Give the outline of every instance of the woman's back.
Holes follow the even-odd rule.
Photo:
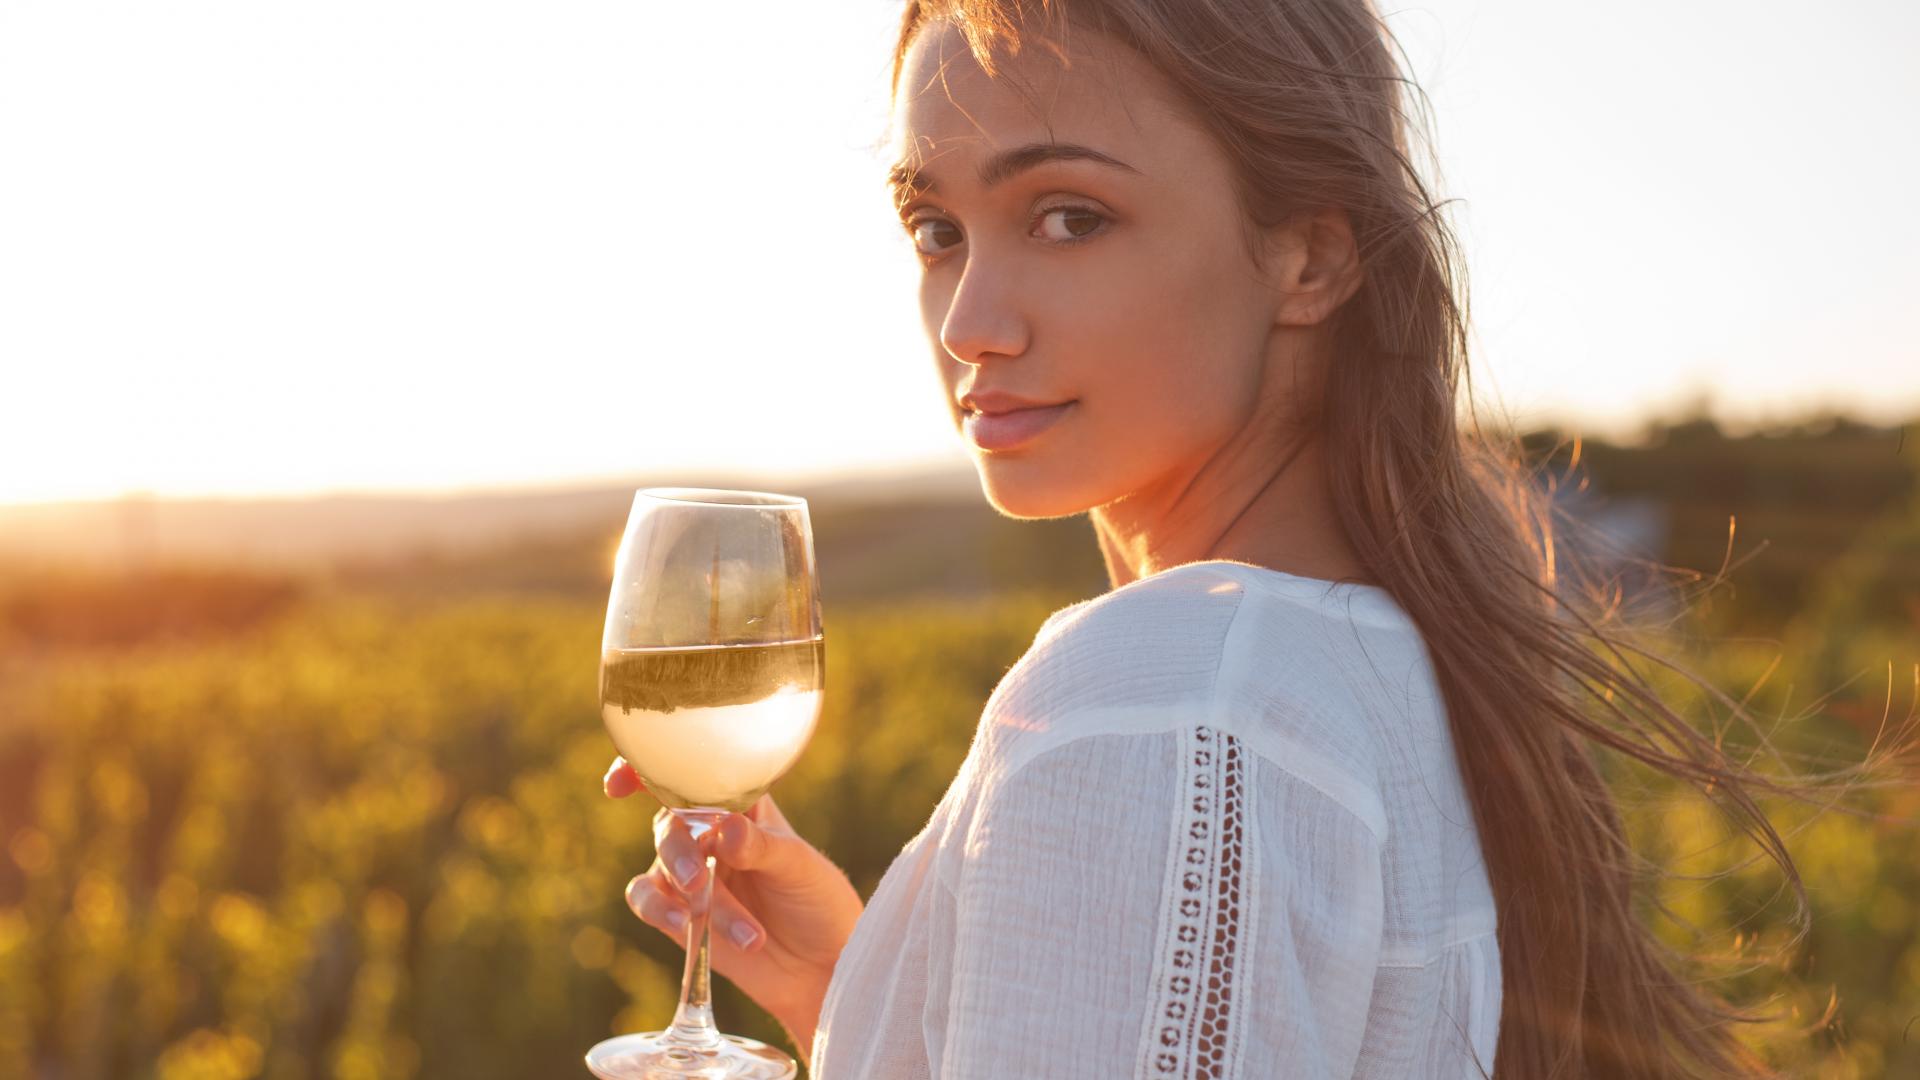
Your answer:
[[[836,966],[813,1049],[816,1077],[1126,1076],[1473,1077],[1492,1070],[1502,997],[1493,905],[1440,696],[1417,629],[1382,589],[1314,580],[1229,561],[1181,565],[1054,614],[990,698],[967,760],[926,826],[890,867]]]

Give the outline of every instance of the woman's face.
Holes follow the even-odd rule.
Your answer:
[[[1165,485],[1177,490],[1231,447],[1263,443],[1257,431],[1287,413],[1270,399],[1290,392],[1291,378],[1275,378],[1276,295],[1248,257],[1228,163],[1210,136],[1181,114],[1158,73],[1129,50],[1095,34],[1073,34],[1070,71],[1044,49],[1031,46],[999,66],[999,80],[986,77],[957,31],[943,23],[928,26],[910,45],[899,80],[894,150],[910,175],[895,174],[899,205],[922,264],[921,308],[953,411],[993,504],[1012,517],[1050,517],[1076,513]]]

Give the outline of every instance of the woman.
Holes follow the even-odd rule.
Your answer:
[[[1012,0],[910,1],[894,64],[897,206],[922,262],[922,307],[935,358],[992,505],[1017,518],[1090,513],[1115,590],[1054,614],[988,701],[968,759],[929,821],[894,862],[865,910],[842,872],[790,828],[770,798],[716,829],[715,966],[783,1022],[820,1078],[969,1077],[1546,1077],[1758,1074],[1762,1066],[1727,1032],[1725,1008],[1679,980],[1631,908],[1632,855],[1586,746],[1591,740],[1718,789],[1792,865],[1738,781],[1754,780],[1591,646],[1611,641],[1555,578],[1550,524],[1523,482],[1454,426],[1466,327],[1453,243],[1415,172],[1391,41],[1364,0],[1075,0],[1030,11]],[[662,826],[658,860],[627,892],[639,917],[678,939],[701,860],[676,821]],[[620,797],[639,783],[617,760],[605,788]]]

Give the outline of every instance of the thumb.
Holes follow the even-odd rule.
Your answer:
[[[729,866],[742,870],[778,873],[800,869],[813,851],[812,846],[795,834],[771,831],[742,814],[734,813],[724,818],[716,828],[715,855]]]

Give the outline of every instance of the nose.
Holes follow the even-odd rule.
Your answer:
[[[1024,352],[1028,343],[1028,323],[1022,311],[1021,290],[1010,275],[995,270],[976,255],[969,258],[949,303],[940,331],[940,340],[947,353],[963,364],[976,367],[996,357],[1014,357]]]

